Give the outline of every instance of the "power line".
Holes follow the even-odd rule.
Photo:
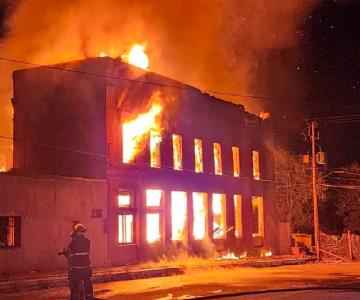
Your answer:
[[[3,57],[0,57],[0,60],[28,65],[38,67],[42,67],[50,69],[71,72],[79,74],[97,77],[101,77],[105,78],[121,80],[133,83],[153,85],[164,87],[174,88],[184,90],[190,90],[195,89],[185,84],[181,85],[183,86],[177,85],[173,85],[156,82],[143,80],[139,80],[122,77],[114,76],[106,74],[102,74],[90,72],[71,69],[59,67],[55,65],[45,65],[23,61],[15,59]],[[222,95],[232,96],[245,98],[258,99],[271,99],[271,97],[248,95],[236,93],[227,92],[210,90],[199,90],[205,93],[210,93]]]

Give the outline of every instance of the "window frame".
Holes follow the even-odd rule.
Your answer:
[[[22,217],[18,215],[3,215],[1,216],[0,217],[0,250],[6,250],[19,248],[21,247],[22,231]],[[10,227],[10,218],[14,218],[13,233],[14,244],[9,246],[8,243],[8,236],[9,232],[8,231]]]
[[[132,190],[128,189],[123,189],[121,188],[117,190],[116,204],[117,210],[116,216],[117,214],[117,243],[119,246],[126,245],[133,245],[137,244],[137,237],[136,230],[137,218],[136,220],[137,214],[137,210],[135,200],[134,193]],[[133,219],[132,226],[132,242],[128,242],[120,243],[119,240],[119,216],[122,215],[132,215]],[[126,206],[119,206],[118,203],[118,197],[119,193],[128,193],[130,196],[130,205]]]

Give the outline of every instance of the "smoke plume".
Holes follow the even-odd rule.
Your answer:
[[[298,41],[296,33],[299,23],[314,5],[315,0],[284,1],[280,0],[179,0],[170,1],[160,0],[92,0],[59,0],[55,1],[41,0],[13,0],[13,11],[6,21],[7,32],[1,42],[0,48],[1,56],[43,64],[50,64],[95,56],[103,52],[110,56],[117,57],[127,51],[132,44],[141,42],[146,43],[150,60],[150,70],[206,90],[226,91],[233,93],[257,95],[272,90],[257,83],[260,63],[264,63],[264,53],[295,47]],[[12,128],[11,89],[11,72],[15,69],[24,68],[28,66],[0,61],[0,75],[2,79],[0,90],[1,117],[0,134],[11,135]],[[227,97],[227,100],[244,104],[247,111],[258,112],[264,105],[261,101],[242,97]],[[8,145],[0,141],[0,152],[6,152],[9,158]]]

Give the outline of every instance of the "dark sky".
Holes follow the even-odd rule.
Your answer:
[[[311,147],[302,141],[300,133],[305,126],[305,119],[311,117],[322,117],[355,114],[360,114],[360,0],[329,0],[320,2],[300,24],[296,33],[300,42],[296,47],[278,50],[271,50],[257,53],[259,67],[254,82],[260,86],[262,90],[254,88],[260,95],[268,95],[272,98],[267,100],[265,107],[271,111],[276,131],[277,142],[288,147],[298,153],[307,152]],[[320,142],[322,149],[328,153],[330,169],[356,161],[360,162],[360,122],[332,125],[320,124]],[[7,32],[3,24],[6,16],[10,14],[6,0],[0,0],[0,38]]]

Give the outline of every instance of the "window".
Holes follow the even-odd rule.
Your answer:
[[[235,177],[239,177],[240,175],[240,161],[239,148],[237,147],[232,147],[233,165],[233,176]]]
[[[194,192],[193,195],[193,233],[194,239],[199,240],[200,240],[204,239],[207,234],[207,215],[208,207],[207,198],[207,194],[205,193]]]
[[[133,243],[134,241],[133,234],[134,230],[133,221],[133,214],[121,214],[119,215],[118,216],[118,241],[120,244],[129,243]]]
[[[172,229],[172,241],[185,241],[186,239],[187,227],[186,229],[187,209],[187,196],[186,192],[178,191],[171,191],[171,197]]]
[[[152,243],[159,242],[161,239],[161,230],[160,213],[147,213],[146,216],[146,239],[148,243]]]
[[[182,149],[182,137],[179,135],[174,134],[172,135],[173,147],[173,168],[176,170],[183,170],[183,166]]]
[[[264,221],[263,202],[263,198],[261,197],[252,197],[252,203],[253,223],[253,236],[264,236]]]
[[[212,194],[212,200],[213,222],[213,238],[216,239],[220,239],[225,237],[226,227],[225,229],[226,223],[225,215],[226,205],[226,198],[225,194]]]
[[[204,171],[203,168],[203,155],[202,140],[198,139],[196,139],[194,140],[195,152],[195,172],[199,173]]]
[[[221,146],[219,143],[215,143],[213,144],[214,160],[214,164],[215,174],[218,175],[222,175],[222,161],[221,150]]]
[[[253,177],[255,180],[259,180],[260,178],[260,173],[259,156],[259,152],[254,150],[255,151],[252,151],[253,170]]]
[[[162,194],[162,190],[151,189],[147,189],[146,192],[146,206],[149,207],[159,207],[161,206]]]
[[[162,139],[160,133],[157,131],[151,130],[150,133],[150,163],[151,167],[156,168],[160,168],[161,164],[160,147],[161,141]]]
[[[21,217],[19,216],[1,216],[0,219],[0,248],[11,248],[20,247],[21,241]]]
[[[242,197],[239,195],[234,195],[234,203],[235,221],[235,237],[237,238],[241,238],[243,233],[242,230]]]
[[[151,243],[159,242],[161,239],[161,230],[162,226],[161,222],[162,208],[161,209],[163,195],[163,191],[156,189],[146,189],[146,205],[147,209],[146,218],[146,242]]]
[[[120,191],[119,190],[117,199],[118,201],[118,207],[130,207],[131,205],[131,196],[130,191]]]

